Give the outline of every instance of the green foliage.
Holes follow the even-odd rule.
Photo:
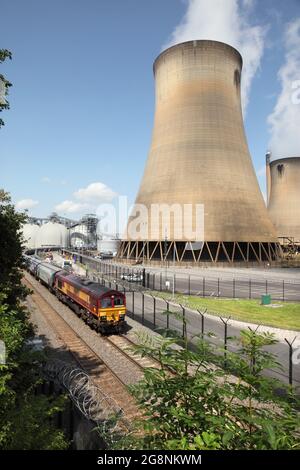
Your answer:
[[[21,283],[23,262],[22,261],[22,245],[21,226],[26,219],[24,215],[16,213],[8,195],[0,189],[0,336],[0,340],[4,341],[6,349],[6,359],[5,364],[0,364],[0,449],[65,449],[67,444],[62,432],[55,428],[53,418],[64,406],[64,398],[58,398],[35,395],[35,389],[42,382],[41,365],[45,358],[39,353],[31,351],[30,342],[34,333],[24,302],[28,291]]]
[[[254,330],[243,331],[239,339],[235,339],[239,348],[236,354],[226,351],[226,369],[224,369],[224,350],[215,351],[207,341],[199,338],[197,348],[192,351],[188,349],[187,338],[181,338],[175,334],[156,338],[140,337],[140,345],[136,349],[136,353],[155,357],[161,363],[161,369],[147,368],[143,380],[130,388],[145,417],[137,422],[135,431],[125,439],[118,442],[114,447],[126,449],[193,449],[200,450],[209,449],[240,450],[295,449],[300,449],[300,422],[297,410],[298,404],[294,392],[290,387],[285,387],[285,395],[276,393],[276,389],[284,389],[284,385],[275,380],[262,375],[265,368],[279,369],[275,356],[265,349],[277,343],[272,335],[267,333],[258,334]]]
[[[26,221],[26,214],[16,212],[8,194],[3,191],[5,190],[0,189],[0,267],[0,286],[1,291],[6,297],[6,303],[13,306],[17,304],[26,297],[28,290],[21,283],[23,263],[22,258],[22,234],[21,230],[22,226]]]
[[[1,74],[0,75],[0,112],[1,112],[5,109],[9,109],[9,103],[5,98],[5,97],[8,93],[8,89],[13,85]],[[11,52],[6,49],[0,49],[0,63],[4,62],[7,58],[11,60],[12,56]],[[4,121],[0,118],[0,128],[4,125]]]

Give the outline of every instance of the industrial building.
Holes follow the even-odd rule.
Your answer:
[[[295,157],[289,158],[283,158],[271,160],[271,154],[267,152],[266,159],[267,187],[268,211],[277,232],[280,241],[283,245],[288,244],[295,244],[300,246],[300,158]]]
[[[240,88],[241,84],[242,58],[237,50],[224,43],[206,40],[198,40],[178,44],[162,52],[155,61],[153,67],[156,86],[156,105],[152,141],[143,177],[136,201],[148,209],[146,221],[140,216],[140,226],[147,226],[141,237],[132,237],[128,229],[118,253],[118,257],[124,259],[166,260],[200,262],[271,261],[277,258],[280,250],[275,229],[268,214],[258,183],[247,144],[242,114]],[[174,226],[168,233],[160,217],[153,236],[151,208],[153,204],[204,205],[204,238],[195,241],[184,236],[178,240]],[[188,226],[195,226],[194,211],[185,222]],[[128,228],[134,219],[132,214],[128,222]]]
[[[72,225],[69,230],[70,242],[70,246],[77,249],[86,248],[92,250],[97,250],[97,230],[98,218],[93,214],[87,214],[78,222]]]

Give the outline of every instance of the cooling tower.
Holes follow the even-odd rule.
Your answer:
[[[269,199],[268,202],[268,210],[271,220],[272,220],[278,235],[283,243],[288,240],[296,243],[300,243],[300,158],[287,158],[270,161],[270,157],[267,153],[267,176],[269,173],[269,178],[267,178]]]
[[[238,51],[226,44],[214,41],[201,40],[182,43],[163,51],[154,62],[154,72],[156,87],[156,108],[151,146],[143,177],[135,203],[147,208],[148,214],[142,211],[130,216],[127,228],[133,225],[135,214],[139,219],[140,234],[133,236],[132,231],[128,229],[119,251],[119,257],[154,260],[173,259],[179,261],[258,261],[275,259],[279,251],[275,230],[268,214],[257,180],[248,148],[243,123],[240,92],[242,59]],[[175,223],[167,231],[164,216],[154,217],[150,208],[154,205],[179,205],[184,212],[185,204],[194,207],[202,204],[204,212],[204,232],[196,240],[184,234],[179,237],[173,213],[169,217]],[[184,216],[184,226],[194,230],[196,225],[196,209]]]

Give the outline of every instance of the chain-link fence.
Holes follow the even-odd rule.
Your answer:
[[[77,262],[84,264],[88,269],[120,281],[126,281],[136,286],[140,286],[151,291],[165,291],[205,297],[237,298],[246,299],[259,299],[264,295],[271,295],[272,300],[281,301],[300,301],[300,282],[282,279],[271,279],[271,272],[267,278],[260,277],[260,279],[242,276],[237,273],[235,276],[212,276],[211,272],[209,276],[203,276],[196,274],[174,273],[167,267],[159,271],[154,271],[148,270],[138,267],[130,267],[116,264],[112,262],[100,260],[76,253],[72,253]]]

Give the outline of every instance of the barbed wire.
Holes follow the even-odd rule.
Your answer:
[[[49,360],[44,367],[44,372],[46,377],[59,385],[64,387],[75,406],[85,418],[95,423],[101,434],[105,434],[109,431],[111,432],[122,429],[126,431],[130,431],[130,425],[124,415],[124,411],[113,398],[106,394],[99,386],[95,385],[90,376],[84,370],[60,360]]]

